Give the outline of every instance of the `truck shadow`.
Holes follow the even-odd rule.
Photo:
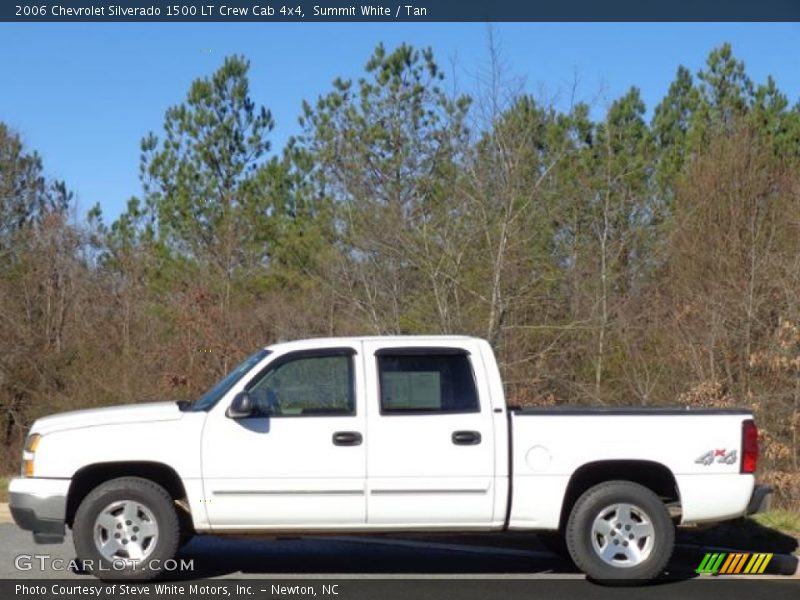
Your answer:
[[[725,548],[732,550],[748,552],[764,552],[790,554],[794,553],[798,548],[798,540],[792,536],[771,528],[765,527],[750,519],[740,519],[722,523],[705,529],[678,529],[676,543]]]
[[[545,541],[530,533],[449,535],[345,536],[306,538],[242,539],[200,535],[182,549],[179,558],[192,561],[192,570],[168,573],[163,580],[190,580],[241,573],[250,575],[341,574],[397,575],[402,574],[510,574],[572,576],[580,573],[569,559],[551,551]],[[662,584],[698,577],[695,571],[706,552],[769,552],[778,555],[767,567],[765,574],[787,575],[795,572],[798,559],[789,557],[798,547],[797,539],[749,520],[743,520],[701,530],[678,530],[676,551],[664,577],[653,583]]]
[[[224,538],[212,536],[198,536],[182,549],[178,559],[193,560],[193,571],[166,573],[164,580],[195,579],[229,575],[234,573],[282,575],[295,574],[405,574],[486,573],[509,574],[554,573],[579,573],[570,562],[544,550],[524,551],[516,548],[486,547],[473,539],[465,540],[434,538],[373,538],[346,537],[282,538],[273,540]]]
[[[167,573],[162,580],[171,581],[202,579],[236,574],[279,576],[303,574],[362,574],[377,575],[450,574],[545,575],[571,577],[581,574],[570,560],[549,551],[539,543],[534,534],[481,535],[374,537],[326,537],[266,540],[258,539],[238,539],[199,535],[182,550],[179,559],[193,561],[191,571]],[[699,562],[684,556],[679,549],[665,577],[653,583],[661,584],[689,579],[697,576],[694,570]]]
[[[764,573],[775,575],[791,575],[797,572],[798,559],[794,554],[800,546],[796,538],[774,529],[765,527],[750,519],[742,519],[723,523],[704,529],[679,529],[676,538],[676,542],[686,559],[699,563],[707,552],[768,553],[776,554],[769,562]]]

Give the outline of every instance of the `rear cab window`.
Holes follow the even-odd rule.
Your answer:
[[[469,354],[466,350],[445,348],[387,348],[376,352],[380,393],[380,411],[382,415],[439,414],[468,413],[480,412],[478,394]]]

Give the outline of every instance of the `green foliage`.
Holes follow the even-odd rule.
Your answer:
[[[753,92],[753,81],[746,75],[744,63],[733,57],[731,45],[726,43],[710,53],[706,62],[707,68],[698,72],[698,79],[702,82],[701,89],[705,101],[700,105],[706,112],[709,127],[730,132],[735,125],[747,112],[752,102]]]
[[[19,135],[11,131],[6,124],[0,122],[0,251],[9,249],[11,236],[30,225],[40,222],[43,218],[52,213],[64,213],[72,201],[72,194],[61,181],[51,181],[45,177],[41,157],[35,152],[27,152]]]
[[[267,108],[257,106],[249,96],[248,62],[240,57],[225,59],[223,66],[209,78],[197,79],[191,86],[185,103],[171,108],[166,112],[163,141],[152,133],[142,140],[142,169],[146,200],[146,210],[150,213],[158,243],[172,254],[191,258],[206,266],[211,266],[222,277],[231,278],[238,267],[255,265],[267,258],[274,214],[283,212],[275,203],[281,199],[270,194],[276,175],[280,176],[280,166],[264,158],[270,147],[266,136],[275,125]],[[140,216],[135,210],[132,218]]]
[[[435,195],[439,181],[455,158],[466,133],[464,119],[469,102],[465,96],[450,100],[439,86],[444,76],[434,61],[431,50],[419,51],[403,44],[389,55],[380,44],[366,66],[368,77],[360,79],[357,84],[339,79],[333,82],[333,91],[319,99],[314,108],[306,102],[301,122],[306,131],[298,142],[316,159],[318,183],[335,201],[362,199],[410,213]]]
[[[687,159],[695,149],[696,133],[695,118],[702,100],[699,89],[695,85],[690,72],[686,68],[681,66],[664,99],[656,106],[651,127],[659,153],[657,165],[657,183],[662,193],[667,192],[670,186],[681,171]]]
[[[420,51],[404,44],[389,54],[380,44],[366,65],[367,76],[354,82],[335,79],[332,92],[319,98],[314,107],[306,102],[301,120],[305,133],[295,142],[299,151],[314,165],[308,172],[317,195],[331,208],[337,243],[341,251],[337,267],[357,295],[358,305],[375,331],[406,331],[414,319],[406,313],[396,286],[416,290],[419,284],[413,272],[432,268],[431,259],[442,262],[443,231],[453,219],[452,190],[461,153],[467,142],[465,119],[470,101],[465,97],[449,98],[440,87],[443,76],[429,49]],[[376,294],[388,302],[374,303]]]

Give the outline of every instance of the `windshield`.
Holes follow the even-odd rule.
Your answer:
[[[208,410],[214,406],[241,378],[268,355],[271,351],[262,349],[249,357],[238,366],[230,372],[210,389],[191,406],[191,410],[196,411],[203,411]]]

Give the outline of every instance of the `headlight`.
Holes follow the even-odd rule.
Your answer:
[[[26,452],[35,453],[41,438],[41,434],[32,434],[27,437],[24,449]]]
[[[33,455],[37,448],[41,438],[41,434],[32,434],[27,437],[24,448],[24,453],[21,468],[21,475],[24,477],[33,477],[34,473],[34,460],[33,456],[27,457],[24,455]]]

